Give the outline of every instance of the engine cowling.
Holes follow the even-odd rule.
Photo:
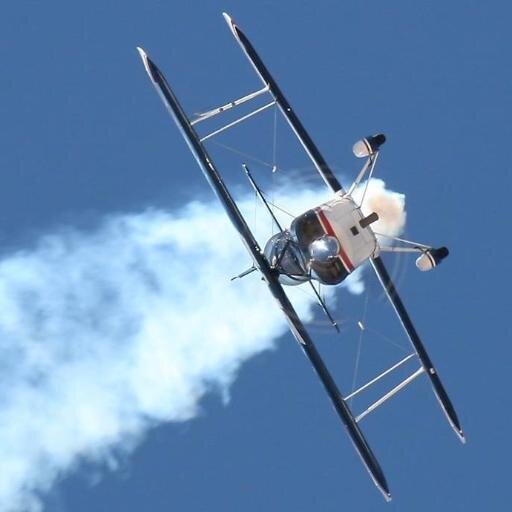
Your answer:
[[[416,265],[419,270],[424,271],[429,271],[436,267],[437,265],[449,255],[449,251],[445,246],[440,248],[432,248],[425,251],[416,261]]]

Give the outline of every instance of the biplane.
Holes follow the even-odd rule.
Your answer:
[[[385,141],[383,133],[369,136],[357,142],[353,149],[355,156],[367,159],[352,186],[345,191],[247,37],[228,14],[223,15],[231,31],[262,83],[260,89],[215,108],[198,114],[192,119],[187,116],[162,73],[142,48],[138,49],[148,75],[180,131],[208,182],[220,201],[251,256],[254,264],[236,279],[258,270],[288,322],[291,331],[314,368],[347,432],[371,477],[387,501],[392,498],[383,472],[358,423],[366,416],[421,375],[429,379],[434,393],[449,423],[461,441],[465,443],[465,437],[453,405],[401,299],[389,273],[380,256],[382,251],[415,252],[419,254],[416,265],[422,271],[434,269],[449,253],[445,247],[436,248],[396,238],[403,245],[387,246],[381,243],[371,226],[379,217],[375,212],[365,216],[353,196],[354,189],[365,179],[367,184],[373,173],[381,147]],[[411,353],[371,380],[348,395],[343,396],[320,355],[313,341],[285,292],[283,287],[315,282],[332,286],[343,282],[354,270],[367,262],[371,265],[396,313],[412,346]],[[289,228],[282,228],[247,166],[243,164],[252,187],[267,209],[279,231],[269,239],[262,250],[248,225],[205,146],[204,142],[272,106],[276,106],[279,110],[332,194],[332,198],[294,218]],[[349,400],[412,358],[417,361],[418,367],[414,372],[359,414],[353,414]],[[198,125],[254,100],[265,95],[270,102],[202,136],[198,131]],[[337,326],[321,296],[317,293],[321,306],[335,327]]]

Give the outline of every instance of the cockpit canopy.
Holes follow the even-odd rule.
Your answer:
[[[309,263],[309,267],[312,277],[325,284],[333,285],[341,282],[348,276],[348,272],[345,268],[340,260],[336,257],[340,248],[339,241],[334,237],[326,234],[314,210],[309,210],[293,220],[290,230],[296,241],[301,252]]]
[[[271,237],[267,243],[264,252],[271,266],[279,272],[282,284],[292,285],[299,284],[312,278],[329,285],[338,284],[349,274],[337,256],[340,246],[337,238],[325,234],[313,210],[308,212],[293,220],[290,230],[286,230]]]

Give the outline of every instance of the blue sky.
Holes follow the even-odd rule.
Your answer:
[[[191,113],[254,90],[259,85],[220,15],[227,10],[247,33],[323,153],[342,178],[352,177],[359,168],[349,149],[358,137],[382,130],[388,137],[377,173],[394,190],[406,193],[409,237],[447,245],[453,254],[436,272],[424,275],[416,272],[412,260],[400,260],[395,266],[399,287],[454,402],[469,440],[463,448],[449,429],[426,383],[420,381],[369,418],[364,428],[386,474],[395,500],[386,506],[367,477],[312,372],[290,334],[281,337],[275,349],[249,359],[238,374],[227,406],[215,390],[202,400],[200,416],[188,422],[163,422],[148,431],[130,454],[117,455],[117,470],[83,461],[61,476],[44,500],[48,511],[131,510],[340,510],[505,510],[508,500],[510,350],[508,240],[506,233],[511,183],[506,150],[510,135],[509,5],[505,2],[452,2],[448,3],[316,2],[125,2],[118,4],[95,1],[79,6],[60,1],[13,3],[4,7],[0,27],[4,43],[0,48],[4,72],[0,83],[1,143],[0,236],[3,260],[23,250],[31,252],[39,237],[67,226],[91,233],[109,214],[139,213],[151,207],[176,212],[193,199],[210,202],[214,197],[148,82],[134,46],[143,45],[165,73],[186,108]],[[316,321],[311,332],[345,388],[350,387],[357,332],[349,327],[340,339]],[[375,283],[367,282],[372,323],[395,340],[400,335],[389,307],[379,299]],[[302,178],[309,171],[280,127],[279,158]],[[231,156],[218,153],[230,186],[241,192],[245,186]],[[341,318],[361,315],[362,301],[340,291]],[[365,340],[362,363],[373,364],[384,350]],[[251,149],[262,158],[270,159],[270,135]],[[297,186],[310,186],[306,180],[295,179]]]

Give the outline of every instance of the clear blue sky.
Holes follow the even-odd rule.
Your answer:
[[[220,15],[227,10],[247,33],[327,159],[345,177],[358,170],[349,148],[358,137],[381,130],[389,136],[377,174],[393,189],[407,194],[408,236],[449,246],[453,254],[434,274],[419,275],[411,261],[400,263],[400,289],[457,408],[468,438],[467,446],[458,445],[425,382],[419,383],[370,418],[364,429],[386,473],[395,500],[386,506],[368,478],[291,334],[280,340],[277,350],[256,357],[243,366],[226,407],[215,393],[203,401],[201,417],[186,423],[160,425],[152,430],[131,456],[123,457],[120,470],[110,471],[84,464],[62,477],[45,500],[48,511],[218,511],[453,510],[507,510],[509,501],[510,400],[509,237],[511,179],[507,152],[510,136],[510,4],[506,2],[291,2],[224,2],[92,1],[85,3],[25,1],[5,4],[0,21],[2,76],[0,83],[0,160],[3,182],[0,192],[0,237],[4,257],[30,246],[36,238],[62,224],[90,230],[104,215],[117,212],[139,212],[150,206],[175,210],[192,199],[210,199],[212,194],[148,82],[134,47],[143,45],[159,65],[190,113],[254,89],[259,86]],[[341,342],[325,329],[312,329],[326,355],[337,355],[331,345]],[[375,322],[389,323],[391,311],[384,302],[375,302]],[[225,171],[232,186],[242,182],[234,170]],[[353,347],[355,332],[348,331],[346,343]]]

